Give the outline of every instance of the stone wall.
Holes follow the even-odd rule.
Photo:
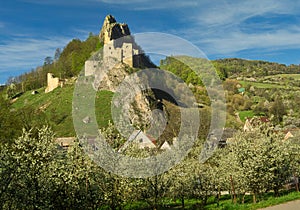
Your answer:
[[[104,45],[103,50],[103,58],[105,59],[109,57],[115,58],[117,61],[122,62],[122,49],[120,47],[116,47],[115,45],[115,41],[113,40],[108,43]]]
[[[118,61],[126,64],[130,66],[131,67],[135,67],[135,65],[133,61],[133,56],[139,54],[139,50],[133,48],[133,44],[131,43],[122,43],[122,46],[120,47],[116,46],[115,41],[116,40],[113,40],[105,45],[104,44],[103,52],[104,58],[108,57],[112,57],[117,59]]]
[[[98,61],[88,60],[85,62],[85,76],[89,76],[94,75],[94,74],[96,70],[98,65]]]
[[[45,93],[48,93],[52,91],[58,87],[60,86],[62,87],[64,83],[63,81],[58,78],[53,76],[53,74],[49,73],[47,75],[47,87],[45,91]]]
[[[133,47],[131,43],[124,43],[122,47],[122,60],[123,62],[131,67],[135,66],[134,65],[133,60]]]

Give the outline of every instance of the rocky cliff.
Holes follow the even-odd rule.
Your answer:
[[[116,19],[111,15],[107,15],[103,23],[103,25],[99,35],[100,40],[105,44],[109,43],[111,40],[115,40],[122,37],[130,35],[130,31],[128,25],[124,23],[117,23]]]
[[[100,40],[104,43],[103,49],[94,54],[86,63],[85,68],[85,76],[94,75],[95,79],[93,84],[95,89],[100,90],[108,90],[114,92],[120,92],[117,94],[123,94],[124,98],[118,98],[119,102],[115,101],[113,102],[117,109],[122,109],[123,118],[127,118],[132,125],[137,125],[141,128],[149,127],[152,117],[151,104],[153,105],[156,101],[155,96],[151,89],[147,88],[148,85],[146,81],[141,82],[137,76],[132,76],[132,73],[136,72],[140,69],[135,67],[147,67],[145,66],[153,67],[155,66],[148,57],[144,55],[140,47],[135,43],[134,38],[130,36],[130,31],[127,24],[118,23],[112,15],[108,15],[105,19],[99,35]],[[127,55],[126,59],[131,56],[133,61],[138,59],[139,66],[129,66],[127,61],[125,63],[118,53],[121,51],[121,57],[125,54],[121,49],[125,42],[125,47],[129,44],[132,46],[133,52],[138,52],[138,55],[134,53]],[[121,85],[125,92],[122,93],[119,87]],[[118,39],[123,37],[127,39]],[[117,41],[117,47],[115,44]]]

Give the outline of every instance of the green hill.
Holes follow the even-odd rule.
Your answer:
[[[58,88],[51,92],[45,94],[45,88],[41,88],[37,90],[38,94],[31,95],[32,91],[28,91],[21,95],[10,107],[15,111],[29,107],[35,113],[32,113],[33,121],[41,121],[41,123],[45,123],[51,126],[56,133],[57,136],[75,136],[75,133],[73,125],[72,112],[72,100],[74,88],[74,85],[67,85],[62,88]],[[99,127],[106,126],[111,118],[110,111],[111,113],[110,103],[113,93],[108,91],[99,91],[95,99],[96,104],[95,111]]]

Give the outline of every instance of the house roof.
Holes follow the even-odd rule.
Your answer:
[[[160,149],[165,150],[170,150],[171,148],[168,142],[166,141],[165,141],[160,148]]]
[[[76,137],[63,137],[59,138],[56,138],[55,141],[56,143],[63,147],[68,147],[74,145],[74,143],[76,139]]]
[[[140,130],[134,130],[136,131],[132,131],[134,132],[129,136],[128,141],[134,141],[138,139],[139,140],[141,139],[146,142],[150,141],[151,142],[156,145],[156,139],[150,135],[148,134],[146,134]]]
[[[255,117],[249,118],[251,117],[245,118],[251,123],[255,122],[253,121],[258,122],[256,121],[265,122],[270,122],[269,118],[264,116],[260,116],[262,117]]]
[[[298,128],[294,128],[296,129],[286,130],[283,132],[286,134],[284,138],[285,140],[291,138],[300,137],[300,129]]]
[[[137,143],[140,149],[147,148],[156,148],[156,140],[151,136],[146,134],[140,130],[136,130],[132,132],[132,133],[129,137],[125,144],[118,150],[120,152],[124,150],[128,147],[130,143]]]
[[[270,122],[269,118],[262,116],[264,117],[257,117],[247,118],[245,123],[244,126],[244,131],[248,131],[253,130],[253,128],[261,123],[266,123]]]

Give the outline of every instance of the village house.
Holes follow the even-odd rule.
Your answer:
[[[136,130],[132,132],[132,133],[129,137],[125,144],[119,149],[119,152],[121,152],[126,149],[129,145],[129,144],[133,144],[131,143],[137,144],[139,149],[143,149],[147,148],[152,149],[156,148],[156,143],[155,139],[151,138],[151,137],[146,135],[145,133],[140,130]]]
[[[135,144],[137,145],[139,149],[153,149],[166,150],[170,150],[171,148],[171,147],[167,141],[160,145],[157,145],[157,143],[156,139],[140,130],[135,130],[129,137],[125,144],[120,148],[119,148],[118,152],[121,152],[125,150],[131,144]]]
[[[243,131],[248,132],[246,131],[251,131],[258,125],[262,122],[264,123],[268,123],[271,121],[266,117],[256,117],[252,118],[247,118],[244,125],[243,130]]]
[[[300,135],[300,129],[296,128],[294,129],[293,129],[285,131],[285,135],[284,140],[285,140],[298,137],[299,139]]]
[[[64,149],[68,149],[69,147],[73,146],[76,140],[76,137],[60,137],[62,138],[57,138],[56,137],[55,142]]]

